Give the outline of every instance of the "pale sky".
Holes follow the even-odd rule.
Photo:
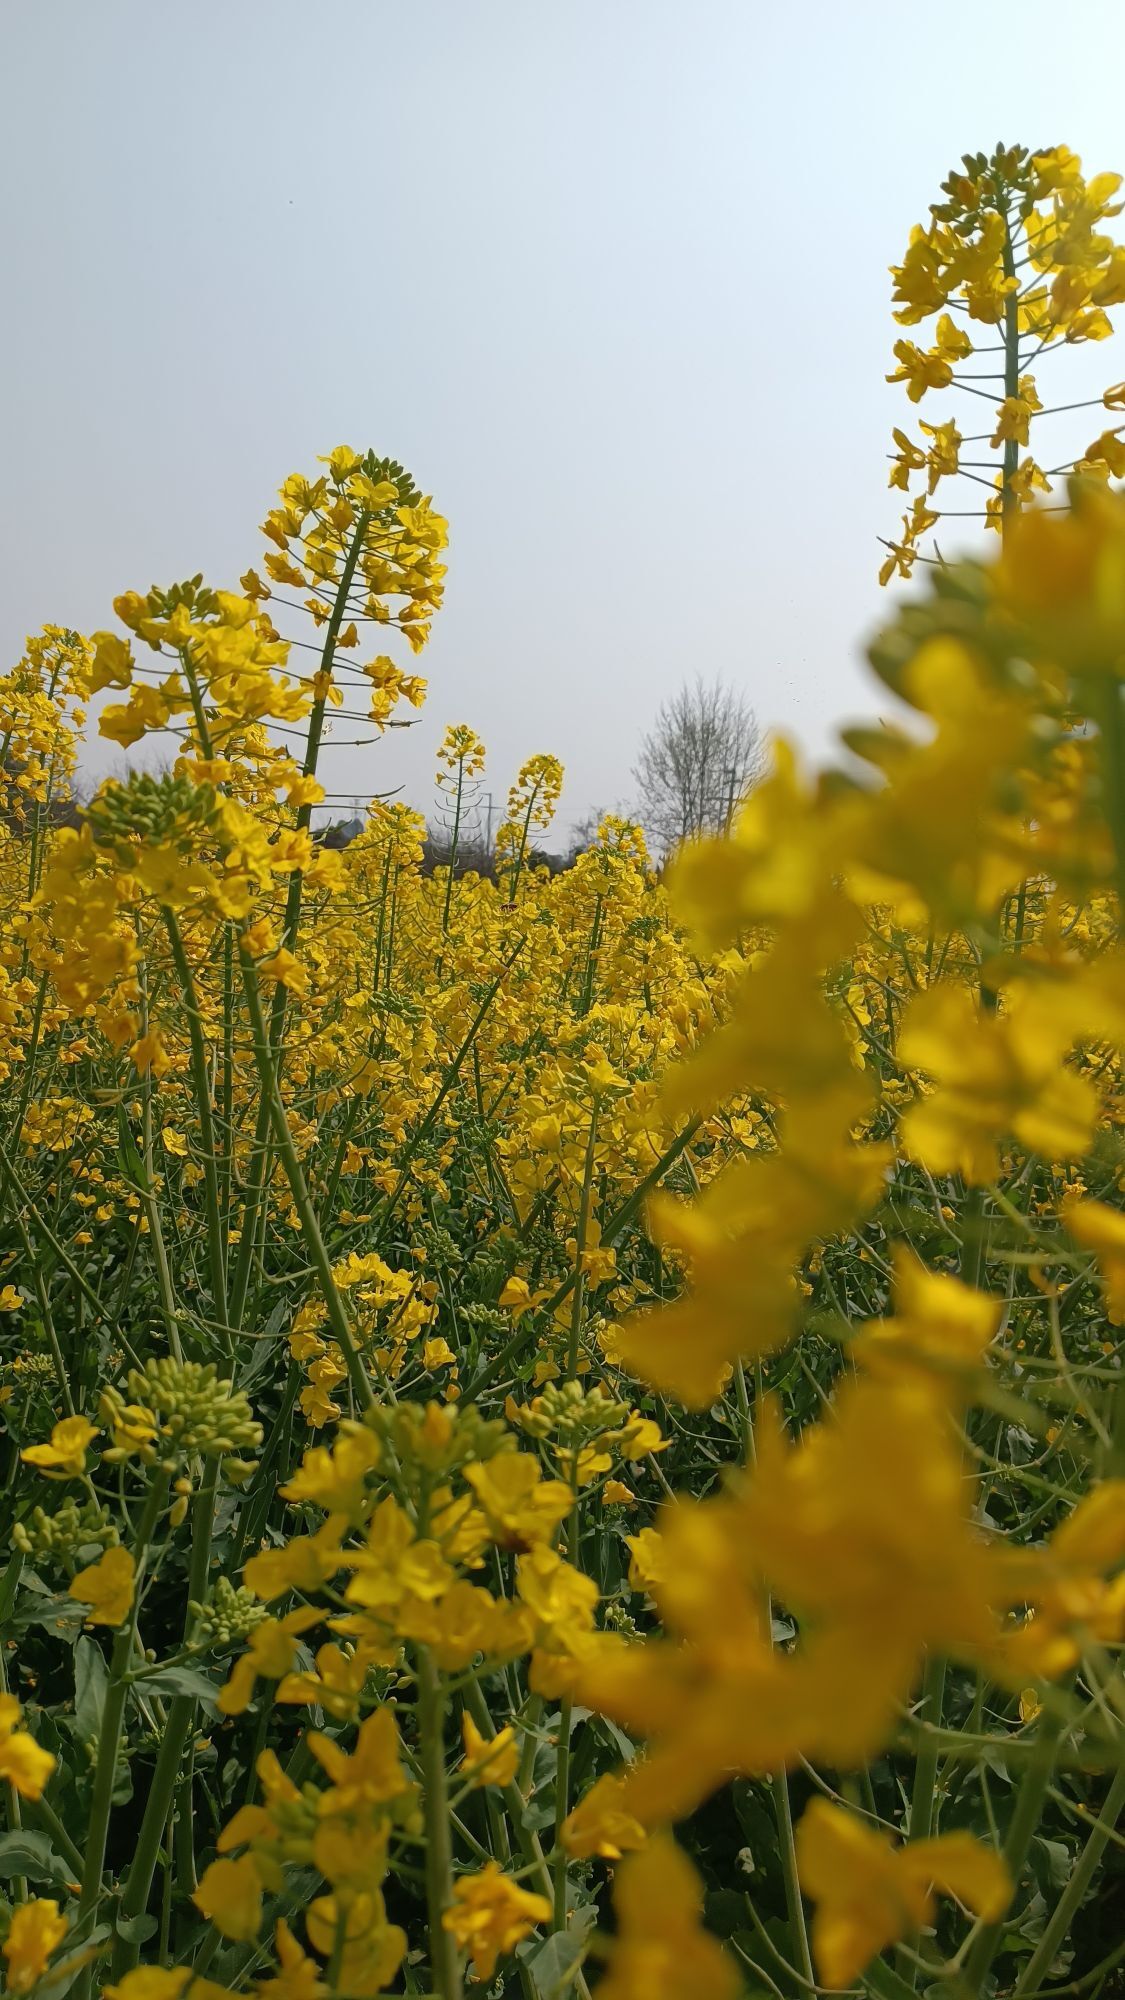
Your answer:
[[[884,380],[893,339],[887,271],[962,150],[1067,142],[1092,170],[1125,168],[1123,0],[973,0],[928,11],[871,0],[764,5],[755,0],[302,0],[0,0],[6,58],[0,91],[4,186],[2,666],[43,622],[112,627],[114,594],[194,573],[227,588],[265,549],[256,529],[281,479],[341,441],[402,459],[452,524],[447,601],[421,662],[431,693],[418,728],[333,757],[325,782],[362,798],[391,787],[428,809],[435,745],[448,722],[469,721],[484,737],[498,800],[527,754],[552,750],[568,767],[558,838],[591,807],[629,798],[637,741],[659,701],[696,670],[744,688],[761,721],[821,751],[836,721],[880,707],[859,660],[862,639],[888,607],[875,582],[878,537],[898,524],[885,461],[891,424],[919,415]],[[1052,360],[1068,396],[1125,376],[1125,339],[1095,353]],[[116,766],[116,748],[92,743],[90,770]]]

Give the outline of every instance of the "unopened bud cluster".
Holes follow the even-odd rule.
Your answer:
[[[125,781],[109,780],[86,808],[85,817],[99,846],[111,848],[121,865],[127,865],[135,842],[184,844],[213,825],[221,808],[215,787],[166,773],[157,778],[146,772],[132,772]]]
[[[599,1388],[586,1392],[578,1381],[547,1385],[531,1404],[515,1413],[523,1429],[532,1436],[542,1440],[553,1436],[563,1445],[580,1445],[619,1429],[630,1416],[628,1404],[608,1397]]]
[[[73,1498],[66,1498],[48,1513],[40,1506],[35,1507],[26,1521],[16,1522],[12,1528],[11,1541],[13,1547],[37,1561],[71,1564],[89,1560],[94,1548],[104,1549],[116,1545],[119,1539],[117,1528],[105,1518],[96,1502],[87,1500],[80,1504]]]
[[[370,1412],[365,1420],[398,1460],[404,1471],[415,1468],[444,1477],[465,1463],[489,1460],[510,1441],[502,1421],[484,1419],[475,1406],[440,1405],[432,1402],[423,1408],[416,1404],[401,1403],[393,1407],[380,1407]]]
[[[135,1456],[149,1464],[174,1462],[195,1453],[211,1458],[225,1457],[228,1475],[241,1476],[253,1469],[251,1463],[236,1454],[256,1450],[262,1439],[262,1427],[253,1420],[249,1399],[218,1376],[217,1366],[164,1358],[149,1361],[143,1370],[131,1369],[126,1378],[126,1394],[116,1387],[104,1389],[98,1406],[102,1422],[112,1434],[113,1444],[102,1456],[111,1463]]]
[[[195,1642],[201,1647],[209,1647],[221,1652],[231,1652],[244,1643],[254,1629],[269,1616],[267,1607],[258,1601],[252,1592],[243,1586],[236,1587],[227,1577],[220,1576],[216,1579],[210,1599],[203,1603],[191,1603],[190,1609],[196,1621]]]

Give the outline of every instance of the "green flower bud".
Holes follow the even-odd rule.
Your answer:
[[[189,1608],[196,1620],[195,1644],[222,1652],[231,1652],[243,1645],[253,1630],[269,1616],[268,1608],[257,1600],[253,1593],[244,1587],[236,1587],[225,1577],[219,1576],[216,1580],[209,1599],[202,1603],[191,1603]]]
[[[98,1407],[102,1423],[112,1434],[113,1444],[102,1456],[114,1463],[136,1455],[145,1463],[177,1463],[194,1454],[228,1459],[228,1471],[237,1479],[247,1476],[253,1465],[236,1454],[257,1448],[262,1438],[261,1426],[254,1421],[247,1396],[219,1377],[215,1364],[183,1362],[168,1357],[150,1360],[143,1370],[129,1370],[124,1393],[116,1386],[103,1390]]]
[[[12,1546],[36,1561],[72,1569],[93,1559],[93,1551],[116,1545],[119,1539],[117,1528],[105,1518],[99,1505],[93,1500],[78,1501],[68,1496],[48,1513],[40,1506],[35,1507],[28,1520],[14,1524],[11,1537]]]

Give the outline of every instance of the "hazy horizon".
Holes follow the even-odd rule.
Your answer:
[[[689,12],[657,0],[547,7],[441,1],[409,14],[377,4],[196,6],[190,11],[75,1],[9,13],[4,131],[9,199],[3,228],[14,303],[7,318],[4,671],[43,622],[112,627],[115,594],[195,573],[228,587],[264,549],[257,528],[282,478],[342,441],[400,458],[451,523],[447,600],[419,666],[431,688],[419,725],[364,751],[335,750],[325,781],[342,802],[392,788],[428,811],[435,746],[448,722],[469,721],[489,746],[488,784],[501,800],[523,757],[548,749],[568,768],[556,843],[592,808],[629,798],[636,746],[658,703],[696,671],[743,688],[765,730],[781,727],[818,752],[836,721],[880,707],[860,664],[862,641],[889,607],[877,586],[878,538],[898,523],[884,454],[910,406],[885,380],[893,338],[887,272],[961,151],[1006,142],[1072,145],[1092,170],[1125,168],[1116,86],[1125,39],[1120,7],[1091,0],[1068,15],[1029,0],[1014,34],[1007,8],[953,5],[935,26],[873,5],[767,8],[704,0]],[[1125,342],[1048,364],[1076,397],[1125,374]],[[117,747],[93,739],[85,762],[95,774],[119,763]]]

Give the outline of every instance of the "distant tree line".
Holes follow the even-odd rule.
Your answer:
[[[763,759],[761,736],[754,712],[743,693],[719,681],[706,682],[698,675],[659,706],[651,727],[643,736],[632,774],[636,787],[635,801],[620,809],[643,825],[654,860],[666,859],[683,840],[724,828],[761,774]],[[527,855],[527,865],[562,873],[595,840],[602,813],[594,810],[575,826],[563,852],[534,847]],[[478,826],[460,829],[454,873],[458,877],[472,873],[496,880],[495,854]],[[429,822],[421,864],[426,875],[449,866],[452,847],[451,829],[439,820]],[[321,826],[314,836],[320,845],[343,850],[364,828],[364,818],[357,812],[351,817]],[[77,797],[50,809],[54,823],[77,824],[80,809]],[[23,811],[14,800],[3,816],[15,831]]]

